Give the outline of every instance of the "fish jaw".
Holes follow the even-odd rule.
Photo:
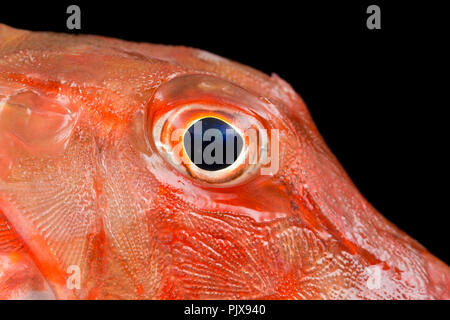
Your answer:
[[[9,145],[4,138],[1,151],[8,150],[0,182],[0,209],[30,253],[30,257],[57,299],[246,299],[255,298],[278,299],[416,299],[448,298],[449,269],[417,243],[388,222],[361,196],[321,138],[301,99],[290,86],[277,76],[268,77],[254,70],[202,51],[189,48],[136,44],[98,37],[77,37],[43,33],[31,33],[0,26],[0,78],[2,103],[17,91],[26,90],[38,96],[25,101],[53,101],[68,111],[74,124],[68,127],[67,141],[50,150],[30,145],[33,137],[20,135],[22,144]],[[145,113],[152,108],[151,98],[160,85],[175,78],[194,73],[211,74],[236,84],[272,102],[274,113],[268,118],[281,131],[282,161],[279,172],[274,176],[258,176],[247,184],[229,189],[209,188],[181,175],[156,151],[150,148],[145,129]],[[80,272],[80,288],[73,288],[66,282],[77,268]],[[31,293],[46,287],[22,286]],[[9,296],[26,296],[24,291]]]

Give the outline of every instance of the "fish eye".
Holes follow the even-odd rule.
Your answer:
[[[211,186],[224,187],[241,183],[254,176],[258,170],[264,163],[268,153],[270,140],[267,133],[270,126],[268,113],[270,109],[263,100],[242,88],[222,79],[207,75],[185,75],[171,79],[157,88],[147,108],[145,131],[149,148],[155,151],[174,168],[197,181]]]
[[[198,120],[187,129],[183,137],[183,146],[189,158],[198,168],[209,171],[215,171],[222,170],[230,166],[238,160],[238,156],[241,154],[243,145],[243,138],[236,128],[233,128],[231,125],[220,119],[212,117],[207,117]]]

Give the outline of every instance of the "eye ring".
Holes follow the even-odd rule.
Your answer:
[[[269,142],[269,138],[267,134],[270,124],[264,119],[271,119],[267,115],[268,107],[264,102],[244,89],[224,80],[215,77],[203,75],[188,75],[175,78],[161,85],[156,91],[147,109],[147,126],[145,130],[149,144],[174,168],[192,178],[199,183],[205,183],[209,186],[226,187],[242,183],[254,175],[263,163],[267,153]],[[184,147],[184,136],[191,126],[200,120],[210,118],[219,120],[234,130],[242,138],[242,148],[235,161],[230,165],[218,170],[206,170],[198,166],[191,160]]]

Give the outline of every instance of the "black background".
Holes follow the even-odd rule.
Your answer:
[[[444,46],[449,37],[445,28],[445,11],[438,2],[380,1],[275,1],[271,2],[187,1],[182,2],[140,1],[94,2],[74,1],[43,2],[3,1],[0,7],[0,22],[19,28],[75,33],[66,29],[66,9],[69,4],[78,4],[81,8],[81,33],[98,34],[129,40],[197,47],[240,62],[270,74],[274,72],[291,84],[306,102],[318,128],[361,192],[380,212],[446,262],[450,262],[447,231],[448,189],[447,121],[444,112],[448,105],[448,99],[444,95],[448,89],[447,56]],[[382,30],[366,29],[366,7],[375,3],[381,7]]]

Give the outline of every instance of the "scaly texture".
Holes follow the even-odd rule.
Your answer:
[[[321,138],[302,100],[288,84],[275,75],[269,76],[245,66],[197,49],[136,43],[99,37],[26,32],[0,25],[0,298],[167,299],[449,299],[450,269],[379,214],[360,194]],[[272,176],[257,175],[239,185],[219,188],[200,183],[193,178],[182,174],[155,149],[148,116],[157,108],[152,99],[159,88],[173,79],[191,74],[199,74],[236,84],[267,109],[262,110],[255,105],[246,105],[247,116],[257,116],[279,132],[280,154],[279,170]],[[35,123],[38,133],[23,132],[27,127],[5,125],[6,118],[20,124]],[[74,266],[79,268],[79,289],[67,285],[73,274],[67,272]],[[47,116],[71,134],[58,136],[58,131],[44,120]],[[37,146],[34,137],[52,137],[52,129],[55,139]],[[21,105],[12,98],[23,92],[29,99]],[[54,104],[64,116],[57,118],[50,110]]]

